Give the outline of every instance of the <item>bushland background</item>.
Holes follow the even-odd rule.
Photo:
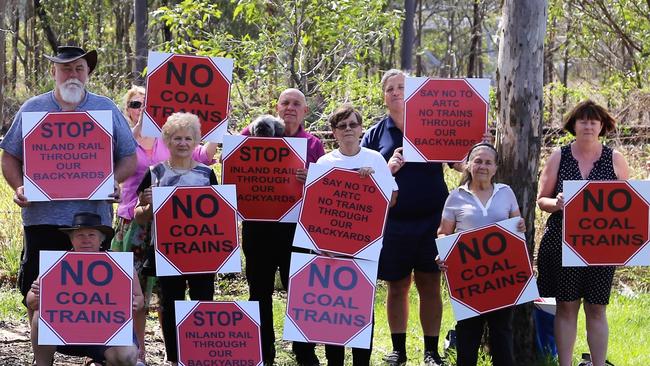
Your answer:
[[[546,217],[533,207],[537,174],[551,148],[571,140],[560,128],[562,115],[577,102],[589,97],[608,107],[619,122],[617,131],[604,142],[623,151],[633,170],[632,179],[644,179],[648,176],[650,107],[650,0],[540,0],[528,3],[511,0],[286,0],[197,0],[193,1],[157,0],[0,0],[0,132],[6,131],[23,100],[53,88],[44,54],[52,54],[57,45],[72,44],[99,51],[99,65],[90,79],[89,90],[112,97],[121,106],[123,93],[133,84],[144,84],[147,50],[151,50],[234,58],[235,66],[231,97],[230,129],[235,132],[261,113],[273,112],[276,95],[286,87],[298,87],[307,95],[310,111],[305,127],[323,137],[332,148],[325,121],[328,113],[345,101],[361,108],[366,129],[384,113],[379,80],[384,70],[399,67],[417,76],[444,77],[484,77],[493,80],[489,122],[502,155],[500,179],[514,187],[529,228],[527,239],[533,256]],[[3,183],[0,194],[0,365],[30,364],[24,313],[14,288],[22,243],[20,213],[11,200],[12,191]],[[650,365],[650,271],[646,268],[619,269],[610,309],[610,360],[618,365]],[[522,306],[517,315],[517,360],[531,365],[533,353],[530,306]],[[381,356],[391,348],[384,307],[385,289],[380,283],[376,300],[377,327],[373,363],[380,364]],[[242,276],[218,278],[219,299],[246,299],[248,290]],[[413,296],[409,331],[409,356],[417,365],[423,349],[417,315],[417,296]],[[163,363],[160,334],[153,320],[148,334],[152,364]],[[583,318],[580,322],[576,358],[587,351]],[[277,334],[282,326],[284,293],[280,292],[276,304]],[[453,317],[447,300],[442,334],[453,326]],[[293,364],[286,344],[282,344],[278,364]],[[447,181],[450,188],[456,186],[459,176],[448,171]],[[57,364],[71,364],[69,359],[58,359]],[[550,359],[539,364],[555,364]]]

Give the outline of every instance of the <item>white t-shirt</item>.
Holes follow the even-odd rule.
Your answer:
[[[397,191],[398,187],[383,156],[378,152],[361,146],[361,150],[355,156],[347,156],[342,154],[338,148],[324,155],[318,159],[317,164],[332,167],[336,167],[348,169],[357,169],[367,167],[373,168],[375,175],[382,176],[387,180],[391,182],[393,191]]]

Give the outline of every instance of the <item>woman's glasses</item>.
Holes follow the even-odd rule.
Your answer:
[[[129,109],[138,109],[142,107],[143,103],[140,101],[129,101],[127,105]]]
[[[354,122],[347,124],[339,124],[334,127],[338,130],[339,130],[343,131],[349,128],[352,129],[354,129],[360,126],[360,123]]]

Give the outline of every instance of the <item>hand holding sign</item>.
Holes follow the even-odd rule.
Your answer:
[[[24,194],[24,186],[19,186],[16,190],[13,197],[13,202],[17,204],[20,207],[26,207],[30,205],[30,203],[27,198]]]
[[[396,149],[395,149],[393,154],[389,160],[388,163],[389,169],[394,176],[405,163],[405,161],[403,155],[402,156],[403,148],[401,147]]]

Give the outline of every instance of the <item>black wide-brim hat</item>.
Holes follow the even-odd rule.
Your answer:
[[[95,213],[87,212],[81,212],[74,215],[72,226],[58,229],[65,232],[81,229],[87,228],[91,229],[95,229],[101,232],[106,235],[107,242],[112,239],[114,235],[114,230],[110,226],[102,225],[101,220],[101,216]]]
[[[73,46],[58,46],[57,49],[57,54],[53,56],[44,55],[44,57],[51,61],[55,63],[62,64],[73,62],[79,59],[84,58],[87,62],[89,69],[89,75],[95,69],[97,62],[97,52],[93,50],[87,52],[83,49],[79,47]]]

